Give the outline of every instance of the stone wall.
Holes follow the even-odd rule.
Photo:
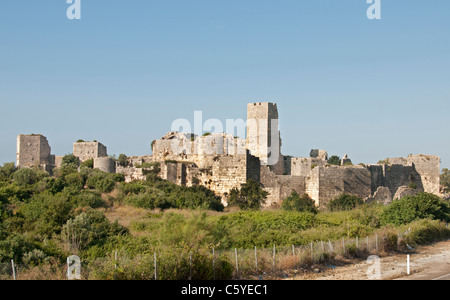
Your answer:
[[[320,166],[325,166],[327,163],[327,161],[321,158],[315,158],[312,157],[308,158],[291,158],[291,160],[290,175],[299,176],[309,176],[311,172],[315,167]]]
[[[144,171],[142,168],[128,167],[117,166],[116,169],[116,173],[120,173],[124,175],[125,177],[125,182],[129,183],[130,182],[137,180],[145,180],[146,178],[145,174],[144,176]]]
[[[87,160],[102,157],[107,157],[107,148],[102,144],[98,142],[77,142],[73,144],[73,155],[79,158],[81,162],[83,162]]]
[[[366,167],[360,166],[349,166],[345,167],[333,166],[327,166],[323,167],[317,167],[312,170],[305,183],[306,193],[315,201],[317,206],[321,208],[324,208],[328,202],[343,194],[348,194],[358,196],[365,199],[372,195],[371,188],[371,173]]]
[[[273,172],[272,172],[268,166],[261,166],[260,177],[260,181],[264,190],[269,193],[265,205],[267,207],[279,207],[284,199],[291,195],[294,190],[302,196],[306,191],[306,177],[302,176],[281,175],[277,175]]]
[[[19,135],[17,138],[17,167],[27,167],[48,165],[53,166],[55,163],[55,157],[51,153],[51,149],[48,142],[47,138],[42,135]]]
[[[420,176],[422,185],[425,192],[434,194],[439,195],[440,177],[440,157],[436,156],[426,155],[410,155],[407,159],[409,163],[413,165],[415,169]]]
[[[93,167],[94,169],[98,169],[104,172],[109,173],[116,173],[116,164],[115,160],[109,157],[98,157],[93,159]]]

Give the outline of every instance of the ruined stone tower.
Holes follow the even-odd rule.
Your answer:
[[[38,134],[34,134],[30,135],[19,135],[17,138],[17,165],[19,168],[24,167],[28,167],[39,166],[48,171],[51,169],[55,162],[55,156],[51,154],[51,149],[48,142],[47,138],[45,136]]]
[[[279,118],[277,105],[274,103],[265,102],[267,103],[250,103],[247,107],[247,148],[252,154],[260,159],[262,165],[270,166],[271,170],[278,174],[284,174],[284,165],[281,153],[281,141],[279,129]]]
[[[107,147],[100,143],[95,141],[93,142],[81,142],[81,141],[73,144],[73,155],[79,158],[81,162],[83,162],[87,160],[92,159],[103,157],[107,157]]]

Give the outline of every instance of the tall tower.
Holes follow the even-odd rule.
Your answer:
[[[261,160],[261,164],[270,166],[272,170],[279,174],[284,172],[283,162],[281,154],[281,139],[278,125],[279,123],[279,118],[277,105],[274,103],[265,102],[267,103],[250,103],[247,107],[247,147],[252,155],[257,157]]]
[[[17,167],[48,166],[46,170],[50,170],[54,164],[55,157],[51,153],[51,149],[48,142],[47,138],[39,134],[34,134],[30,135],[19,135],[17,138]]]

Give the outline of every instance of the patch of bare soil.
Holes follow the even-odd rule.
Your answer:
[[[414,279],[425,280],[437,278],[438,274],[450,274],[450,240],[449,240],[426,246],[422,246],[407,253],[392,253],[386,256],[380,257],[381,269],[381,280],[406,279]],[[293,274],[286,279],[290,280],[366,280],[370,279],[367,274],[369,269],[373,265],[364,260],[358,259],[344,259],[339,261],[334,265],[313,266],[310,270],[297,271],[298,274]],[[407,275],[407,255],[410,254],[410,276]]]

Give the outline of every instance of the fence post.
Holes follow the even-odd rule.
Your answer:
[[[115,269],[117,269],[117,251],[115,251]]]
[[[295,268],[295,247],[296,246],[292,245],[293,255],[293,264]]]
[[[378,254],[378,236],[376,233],[376,251]]]
[[[255,246],[255,262],[256,272],[258,270],[258,266],[257,255],[257,246]]]
[[[11,260],[12,269],[13,275],[13,279],[16,280],[16,276],[14,262],[15,261]]]
[[[239,277],[239,272],[238,261],[237,248],[235,248],[235,252],[236,268],[236,272],[238,279]]]
[[[190,252],[190,275],[189,280],[192,280],[192,252]]]
[[[273,252],[273,273],[275,273],[275,266],[276,252],[276,247],[274,243]]]
[[[331,252],[333,252],[333,247],[331,241],[332,240],[329,240],[329,244]]]
[[[407,275],[410,275],[410,255],[407,255]]]
[[[356,249],[357,251],[359,247],[358,240],[358,235],[356,238]]]
[[[369,236],[366,237],[367,241],[367,252],[370,252],[369,240]]]
[[[314,264],[314,259],[313,246],[313,242],[311,242],[311,256],[312,264]]]
[[[213,280],[215,280],[215,249],[213,246]]]
[[[157,279],[157,262],[156,251],[154,254],[154,272],[155,270],[154,276],[156,282]]]
[[[343,255],[347,254],[346,253],[345,244],[345,238],[343,238]]]
[[[324,247],[324,243],[325,242],[321,241],[321,245],[323,254],[325,253]]]

